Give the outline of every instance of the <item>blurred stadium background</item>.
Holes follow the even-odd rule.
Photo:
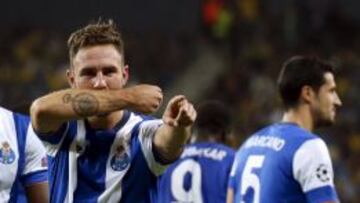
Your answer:
[[[340,69],[340,74],[337,78],[339,92],[344,104],[338,114],[338,122],[335,127],[319,130],[330,147],[334,164],[337,188],[342,201],[348,203],[360,203],[360,197],[360,54],[360,1],[354,0],[183,0],[133,0],[111,1],[91,0],[55,1],[37,0],[31,1],[14,0],[1,2],[0,11],[0,102],[2,106],[26,113],[32,100],[48,92],[67,87],[65,73],[68,63],[66,41],[70,32],[91,20],[112,18],[117,22],[124,36],[126,47],[125,51],[132,84],[149,82],[163,87],[166,99],[178,93],[186,94],[194,103],[210,98],[222,100],[234,110],[236,128],[231,145],[236,148],[253,131],[280,118],[281,113],[275,82],[277,74],[283,61],[294,54],[316,55],[333,61]]]

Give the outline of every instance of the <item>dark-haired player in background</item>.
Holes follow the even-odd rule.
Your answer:
[[[335,122],[336,108],[340,106],[341,102],[337,94],[333,68],[329,63],[313,57],[296,56],[285,62],[278,78],[278,84],[280,93],[285,109],[282,121],[269,126],[253,134],[241,147],[236,155],[230,178],[228,196],[228,203],[302,203],[306,202],[313,203],[330,203],[339,202],[333,182],[333,169],[329,153],[325,142],[312,132],[316,127],[331,125]]]
[[[158,203],[192,202],[197,203],[222,203],[226,201],[226,195],[228,179],[231,167],[234,157],[234,150],[224,145],[226,138],[230,132],[231,122],[230,112],[223,104],[216,101],[209,101],[202,104],[197,108],[198,114],[194,127],[193,140],[196,142],[186,146],[180,159],[170,166],[165,173],[160,179],[159,188],[159,198]]]

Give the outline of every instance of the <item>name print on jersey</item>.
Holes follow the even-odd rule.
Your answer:
[[[244,147],[246,148],[255,147],[266,147],[272,149],[276,151],[280,151],[284,146],[286,144],[285,140],[277,137],[271,136],[256,136],[249,138],[248,142],[247,140]]]
[[[219,161],[223,160],[226,157],[227,153],[226,151],[214,148],[198,148],[194,146],[186,148],[181,156],[181,158],[183,158],[191,156],[195,156],[204,157]]]

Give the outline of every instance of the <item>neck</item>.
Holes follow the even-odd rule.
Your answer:
[[[223,141],[221,141],[219,137],[221,136],[213,135],[208,135],[204,136],[203,134],[203,136],[195,135],[194,143],[195,142],[210,142],[223,143]]]
[[[282,122],[289,122],[294,123],[307,130],[311,132],[313,131],[314,126],[314,122],[310,111],[307,106],[298,106],[300,107],[290,109],[285,112],[282,119]]]
[[[87,119],[92,129],[111,129],[119,122],[123,115],[123,111],[116,111],[104,116],[98,116],[88,117]]]

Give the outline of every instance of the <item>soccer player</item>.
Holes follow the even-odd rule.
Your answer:
[[[44,203],[48,202],[47,163],[46,152],[40,141],[34,133],[29,124],[29,117],[20,114],[14,113],[4,108],[0,107],[0,186],[0,202],[24,202],[26,201],[34,203]],[[24,197],[24,192],[27,198]]]
[[[150,113],[156,111],[162,100],[162,93],[159,87],[148,85],[139,85],[127,88],[124,87],[129,77],[128,68],[124,61],[124,46],[119,32],[112,21],[105,22],[101,21],[88,25],[72,33],[68,41],[71,68],[66,72],[71,88],[51,93],[35,100],[31,107],[31,116],[34,129],[43,141],[49,155],[50,191],[50,199],[51,203],[92,202],[120,202],[139,203],[152,201],[156,190],[157,176],[161,174],[168,164],[176,160],[182,152],[182,147],[190,135],[190,129],[196,117],[196,112],[191,103],[183,96],[179,95],[172,98],[169,102],[161,120],[148,117],[138,113]]]
[[[328,63],[317,58],[311,57],[295,56],[284,63],[278,79],[279,92],[285,108],[285,112],[281,122],[273,124],[261,130],[250,136],[237,152],[229,181],[228,202],[245,203],[302,203],[306,202],[313,203],[330,203],[339,201],[334,186],[332,164],[327,147],[323,140],[312,132],[316,127],[329,125],[335,123],[336,108],[342,105],[336,91],[336,84],[334,78],[334,68]]]
[[[187,145],[180,159],[170,166],[160,178],[159,189],[159,198],[158,203],[190,202],[199,203],[225,203],[228,180],[229,175],[234,157],[235,151],[229,147],[224,145],[227,136],[230,132],[231,120],[229,111],[222,103],[215,101],[209,101],[200,105],[197,110],[198,116],[194,126],[194,139],[195,143]]]

